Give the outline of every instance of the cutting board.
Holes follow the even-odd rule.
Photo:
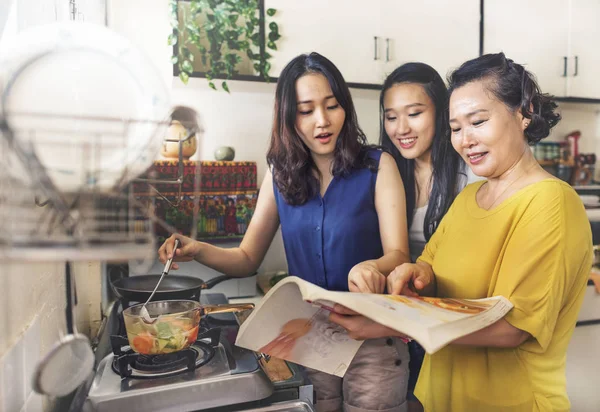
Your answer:
[[[259,361],[265,372],[273,383],[285,381],[292,378],[293,374],[285,361],[281,359],[277,358],[271,357],[267,363],[262,357]],[[244,322],[251,313],[251,310],[236,313],[237,318],[240,325]],[[267,279],[267,285],[270,287]]]

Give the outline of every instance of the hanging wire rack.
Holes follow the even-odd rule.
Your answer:
[[[145,179],[136,179],[150,168],[162,143],[178,141],[180,165],[182,165],[182,144],[194,134],[194,129],[182,140],[164,139],[166,129],[170,122],[28,113],[20,114],[32,122],[18,121],[19,128],[12,126],[4,119],[0,118],[0,260],[41,261],[86,260],[118,261],[135,260],[140,267],[149,267],[155,259],[157,249],[155,229],[158,224],[171,233],[178,231],[154,214],[154,198],[148,197],[142,203],[134,194],[133,183],[146,185],[160,196],[155,184],[172,184],[180,195],[183,178],[183,167],[173,179],[154,179],[150,173]],[[139,153],[133,156],[126,152],[132,148],[127,141],[132,127],[151,124],[152,135],[147,140],[147,144],[134,146]],[[47,168],[48,150],[60,157],[61,152],[81,157],[77,162],[64,161],[72,167],[65,176],[65,170],[56,171],[56,163]],[[102,168],[102,155],[123,152],[123,165],[107,170]],[[55,128],[56,124],[64,125],[65,121],[89,125],[93,132],[82,137],[81,128]],[[197,224],[195,215],[190,234],[195,237]],[[82,181],[73,189],[73,174]],[[71,182],[65,191],[64,180]],[[194,179],[198,188],[200,179]],[[79,165],[73,171],[73,164]],[[23,127],[26,123],[34,126]]]

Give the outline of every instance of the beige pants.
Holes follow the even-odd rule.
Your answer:
[[[352,361],[343,378],[306,368],[308,375],[313,384],[317,396],[316,408],[317,412],[369,412],[373,411],[386,412],[407,412],[406,396],[407,392],[409,356],[407,345],[398,339],[392,338],[383,338],[365,341]]]

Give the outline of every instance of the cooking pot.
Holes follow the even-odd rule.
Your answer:
[[[196,301],[184,300],[166,300],[146,303],[146,308],[153,319],[153,323],[149,324],[142,319],[140,312],[143,304],[134,305],[123,311],[124,322],[130,347],[135,352],[146,355],[156,355],[176,352],[187,348],[196,341],[201,317],[208,314],[244,311],[254,309],[254,304],[203,305]]]

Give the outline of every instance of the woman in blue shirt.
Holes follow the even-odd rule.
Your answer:
[[[385,287],[386,277],[397,265],[409,261],[405,200],[401,177],[392,156],[368,146],[365,136],[359,126],[349,89],[338,69],[326,58],[316,53],[296,57],[283,70],[277,84],[274,121],[267,159],[270,168],[263,181],[254,215],[239,247],[230,249],[221,248],[176,234],[167,240],[159,250],[160,261],[166,262],[176,238],[181,239],[181,246],[176,252],[175,261],[194,260],[231,276],[248,276],[257,270],[277,230],[281,226],[289,273],[331,290],[349,290],[382,293]],[[365,341],[343,378],[308,370],[316,390],[318,411],[406,411],[406,390],[408,374],[408,351],[405,343],[392,338]]]

